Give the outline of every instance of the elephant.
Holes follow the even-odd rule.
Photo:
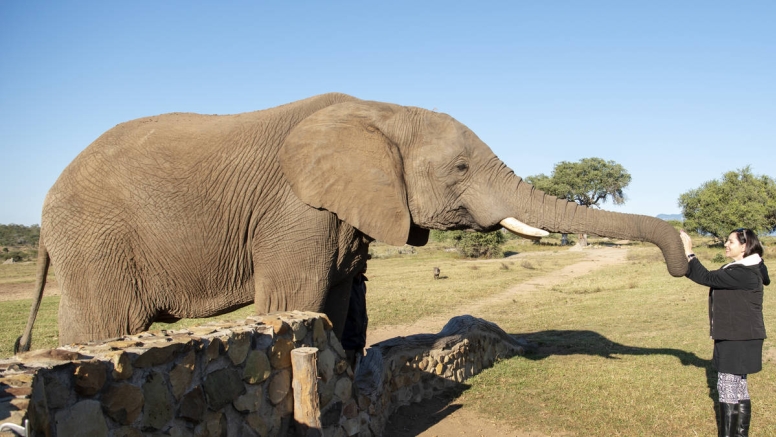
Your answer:
[[[18,350],[29,350],[32,326],[42,297],[48,265],[54,265],[61,293],[58,316],[60,345],[141,333],[154,322],[214,316],[254,303],[259,313],[288,310],[322,311],[329,317],[337,335],[341,337],[352,279],[364,267],[370,243],[376,240],[392,245],[425,245],[431,229],[491,231],[504,227],[528,238],[540,238],[549,232],[578,233],[652,242],[661,248],[670,275],[683,276],[688,266],[678,232],[665,221],[652,217],[592,209],[545,194],[516,176],[470,129],[447,114],[419,108],[359,99],[342,93],[330,93],[259,111],[228,115],[173,113],[132,120],[113,127],[88,146],[68,165],[47,194],[42,212],[37,281],[29,320],[22,336],[17,341]]]

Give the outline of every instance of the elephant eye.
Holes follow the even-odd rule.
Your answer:
[[[458,170],[461,172],[465,172],[469,167],[467,163],[463,162],[456,164],[457,171]]]

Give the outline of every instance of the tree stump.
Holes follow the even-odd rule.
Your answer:
[[[300,436],[322,436],[321,415],[319,402],[318,385],[317,357],[318,349],[313,347],[303,347],[295,349],[291,352],[292,370],[293,377],[292,382],[294,401],[294,419],[296,423],[296,433]]]

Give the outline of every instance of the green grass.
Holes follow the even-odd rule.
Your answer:
[[[26,299],[0,302],[0,311],[3,315],[0,319],[0,358],[13,356],[13,347],[16,340],[22,333],[26,324],[31,309],[31,300]],[[57,313],[59,301],[59,296],[52,296],[43,298],[33,329],[33,349],[53,348],[58,345]]]

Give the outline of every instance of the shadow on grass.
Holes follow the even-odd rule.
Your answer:
[[[511,358],[517,359],[542,360],[551,356],[576,355],[586,355],[597,356],[609,359],[621,359],[615,355],[645,356],[650,355],[666,355],[676,357],[682,366],[693,366],[705,370],[709,398],[713,401],[711,414],[715,417],[718,408],[717,381],[717,372],[712,369],[710,360],[700,358],[693,353],[677,349],[667,348],[650,348],[624,345],[610,340],[596,332],[584,330],[550,330],[531,333],[510,334],[514,337],[529,343],[525,356]],[[383,434],[398,437],[408,437],[420,435],[463,406],[455,400],[471,386],[465,384],[456,384],[456,386],[437,396],[398,409],[390,418]]]
[[[527,341],[530,345],[524,357],[531,360],[541,360],[554,355],[587,355],[598,356],[609,359],[620,359],[616,355],[666,355],[676,357],[682,366],[693,366],[705,370],[708,394],[713,404],[713,409],[715,421],[719,410],[717,383],[718,378],[717,373],[712,367],[711,360],[703,359],[691,352],[669,348],[653,348],[629,346],[614,342],[596,332],[584,330],[549,330],[532,333],[511,334],[515,337]]]

